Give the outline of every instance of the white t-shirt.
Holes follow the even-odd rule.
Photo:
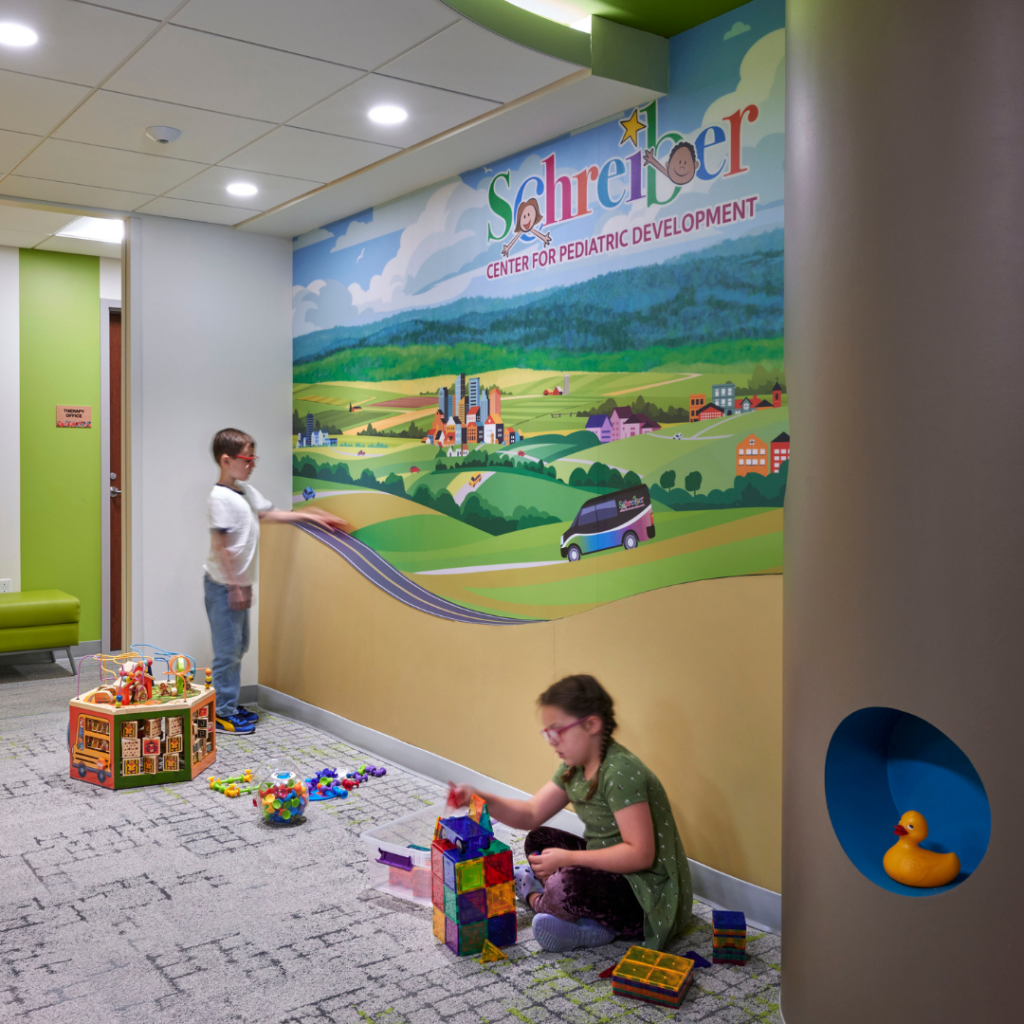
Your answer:
[[[274,505],[247,482],[238,481],[241,492],[227,485],[215,484],[208,501],[208,512],[211,530],[226,534],[226,550],[237,580],[242,586],[256,583],[258,546],[260,529],[258,513],[272,509]],[[211,550],[204,569],[216,583],[229,585],[223,574],[211,541]]]

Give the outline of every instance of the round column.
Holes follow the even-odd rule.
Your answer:
[[[1024,847],[1024,157],[1024,5],[1003,0],[789,0],[787,5],[786,360],[791,396],[793,459],[786,507],[784,751],[783,1012],[787,1024],[904,1024],[909,1019],[939,1024],[1008,1019],[1018,1010],[1012,984],[1020,959],[1010,930],[1024,912],[1021,864]],[[883,887],[860,869],[837,838],[824,785],[830,742],[846,716],[873,706],[917,716],[947,736],[973,765],[988,797],[992,830],[987,852],[963,883],[935,895],[915,896]],[[869,841],[891,846],[896,819]]]

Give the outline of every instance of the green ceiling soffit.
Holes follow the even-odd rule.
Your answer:
[[[444,0],[448,5],[470,20],[514,42],[556,58],[591,69],[594,75],[665,93],[669,87],[669,54],[667,37],[597,16],[593,18],[591,34],[587,34],[538,16],[501,0]]]
[[[669,38],[679,33],[746,4],[750,0],[573,0],[574,5],[613,22]]]
[[[742,6],[750,0],[573,0],[574,5],[584,12],[604,18],[608,21],[667,38]],[[533,49],[579,63],[587,62],[567,54],[583,49],[584,44],[568,37],[572,35],[586,39],[586,34],[524,11],[503,0],[444,0],[447,4],[475,22]],[[558,47],[560,52],[556,53],[548,47]]]

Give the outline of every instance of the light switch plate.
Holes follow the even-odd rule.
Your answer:
[[[0,593],[8,593],[12,592],[12,580],[8,578],[6,579],[0,579]]]

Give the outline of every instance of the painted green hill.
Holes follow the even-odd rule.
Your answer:
[[[403,313],[361,327],[338,327],[305,335],[296,341],[294,374],[297,381],[403,378],[459,372],[466,346],[476,347],[503,365],[514,349],[517,365],[530,365],[530,354],[577,356],[598,353],[613,355],[648,349],[676,350],[697,344],[734,339],[780,337],[783,331],[783,233],[780,229],[733,240],[656,264],[614,271],[571,286],[537,293],[520,303],[482,299],[463,300],[435,309]],[[475,373],[499,366],[473,358]]]

